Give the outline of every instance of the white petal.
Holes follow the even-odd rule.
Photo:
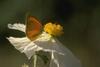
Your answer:
[[[35,44],[44,49],[42,49],[43,51],[49,51],[49,52],[52,52],[52,49],[53,51],[57,51],[54,53],[54,55],[57,62],[56,64],[58,64],[59,63],[60,67],[81,67],[81,64],[80,62],[79,59],[77,59],[74,55],[69,49],[66,48],[62,43],[59,42],[59,40],[57,40],[56,38],[49,38],[49,37],[47,37],[48,36],[48,34],[43,35],[43,36],[36,40],[34,42]],[[64,55],[60,55],[59,53],[65,54]],[[55,67],[54,65],[53,67]],[[47,39],[46,38],[47,38]],[[49,39],[48,38],[49,38]],[[58,52],[58,53],[57,52]],[[58,61],[57,60],[58,60]]]
[[[53,46],[57,45],[53,42],[53,38],[50,37],[52,36],[44,32],[34,41],[33,41],[35,44],[44,49],[53,50],[55,50],[55,47]]]
[[[80,62],[73,54],[69,53],[66,51],[66,55],[64,55],[62,56],[56,53],[54,55],[56,60],[57,58],[58,61],[60,66],[58,67],[82,67]],[[54,67],[56,66],[51,66]]]
[[[38,51],[42,50],[42,48],[37,46],[35,43],[32,42],[26,46],[23,51],[26,55],[28,58],[29,59],[33,56],[36,51]]]
[[[82,67],[80,62],[78,58],[75,57],[73,53],[60,42],[56,39],[55,40],[58,46],[59,47],[55,48],[56,50],[62,53],[64,53],[64,55],[60,55],[56,53],[54,53],[55,60],[56,59],[57,59],[59,63],[60,67]]]
[[[80,62],[78,58],[76,58],[72,52],[62,44],[56,39],[55,39],[58,45],[58,48],[57,46],[56,50],[61,52],[65,54],[64,55],[60,55],[56,53],[54,53],[55,60],[56,59],[57,59],[59,63],[60,67],[82,67]]]
[[[25,25],[24,24],[16,23],[14,24],[8,24],[8,28],[18,30],[24,32],[25,32]]]
[[[21,52],[23,52],[24,48],[31,42],[27,37],[19,38],[14,37],[11,37],[7,38],[14,47]]]
[[[34,41],[35,44],[44,49],[42,50],[44,51],[51,52],[52,50],[59,53],[60,54],[65,54],[58,48],[60,48],[59,45],[60,43],[53,38],[51,38],[45,37],[45,34],[44,37],[42,37],[41,37]],[[47,38],[47,39],[46,40],[46,38]]]
[[[50,51],[51,53],[52,50],[63,54],[63,51],[58,48],[62,48],[59,46],[59,44],[62,45],[56,38],[54,38],[49,34],[45,32],[44,32],[34,41],[33,42],[40,47],[43,48],[44,51]]]

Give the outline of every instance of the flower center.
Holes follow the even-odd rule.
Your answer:
[[[54,24],[50,22],[48,23],[44,26],[44,31],[50,34],[51,35],[58,36],[62,34],[63,34],[63,27],[59,24]]]

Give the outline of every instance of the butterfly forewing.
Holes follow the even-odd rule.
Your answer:
[[[30,40],[34,40],[39,34],[41,32],[42,24],[35,18],[31,16],[29,16],[28,18],[27,16],[26,29],[26,35]]]

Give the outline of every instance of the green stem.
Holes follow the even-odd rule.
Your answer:
[[[35,53],[34,58],[34,67],[37,67],[37,55]]]

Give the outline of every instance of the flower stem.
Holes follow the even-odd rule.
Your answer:
[[[37,67],[37,55],[35,53],[34,58],[34,67]]]

